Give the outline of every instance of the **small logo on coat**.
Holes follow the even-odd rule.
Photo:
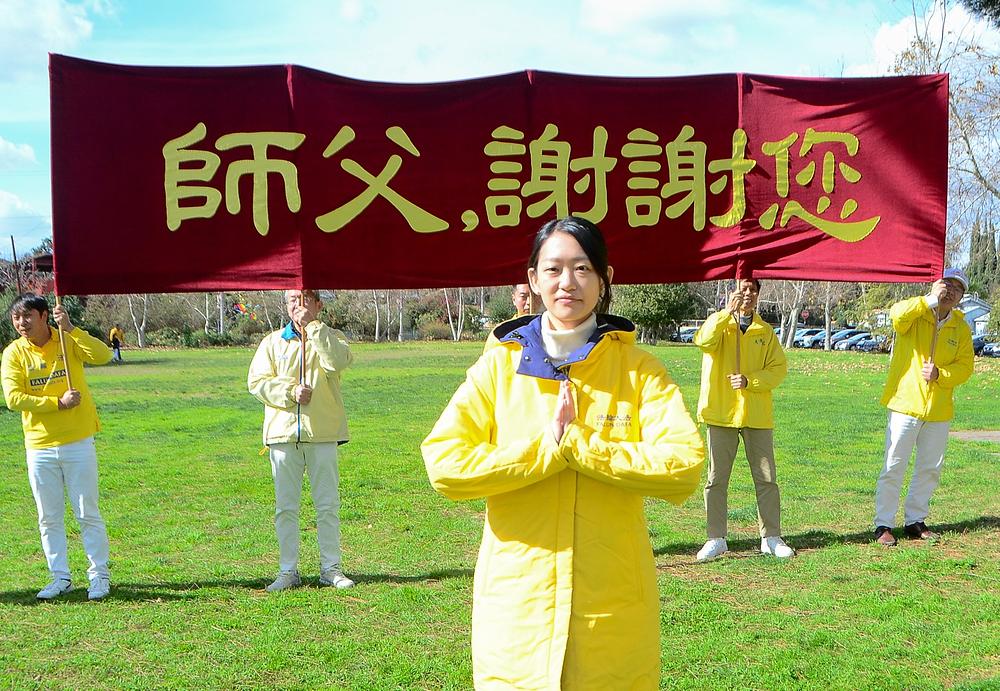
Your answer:
[[[615,429],[627,429],[631,428],[632,418],[630,414],[616,415],[601,414],[596,417],[596,422],[599,427]]]

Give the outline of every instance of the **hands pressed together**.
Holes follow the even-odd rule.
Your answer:
[[[556,405],[554,418],[552,422],[552,430],[556,443],[559,443],[567,427],[576,417],[576,411],[575,404],[572,393],[572,383],[568,380],[563,380],[561,383]]]

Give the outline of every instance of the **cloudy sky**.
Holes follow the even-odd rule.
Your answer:
[[[294,63],[355,78],[382,81],[442,81],[532,69],[575,73],[632,76],[749,72],[798,76],[878,76],[890,73],[895,54],[906,44],[913,25],[911,3],[898,0],[581,0],[284,0],[0,0],[0,257],[9,258],[11,234],[21,255],[51,234],[47,54],[53,52],[113,63],[148,65],[220,65]],[[966,25],[970,18],[956,9],[948,21]]]

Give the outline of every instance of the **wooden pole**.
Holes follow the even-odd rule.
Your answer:
[[[65,342],[64,333],[61,326],[57,321],[59,343],[61,355],[64,365],[65,373],[68,389],[73,389],[73,387]],[[56,306],[61,308],[61,299],[58,293],[55,293]]]
[[[306,341],[305,324],[299,326],[300,330],[300,340],[301,344],[300,353],[300,363],[299,384],[304,386],[305,380],[305,355]],[[304,292],[300,290],[299,301],[299,306],[304,308]]]
[[[741,353],[740,348],[742,332],[740,326],[739,319],[736,312],[731,313],[736,326],[735,357],[735,374],[741,374]]]
[[[929,361],[933,364],[938,339],[939,325],[938,323],[940,319],[939,314],[940,305],[938,305],[933,309],[934,319],[934,330],[932,334],[932,339],[930,349]]]
[[[23,294],[23,290],[21,282],[20,271],[18,264],[14,238],[12,234],[10,238],[12,250],[13,266],[16,281],[17,293],[19,295]]]

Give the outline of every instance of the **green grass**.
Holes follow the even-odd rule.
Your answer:
[[[113,596],[103,603],[87,603],[85,587],[56,602],[37,605],[33,594],[48,580],[23,460],[19,415],[0,411],[0,688],[228,688],[463,689],[471,687],[469,641],[472,571],[482,526],[482,502],[453,503],[432,493],[417,447],[482,347],[478,344],[355,345],[356,362],[343,381],[353,439],[341,452],[344,565],[359,587],[348,591],[316,588],[317,557],[310,502],[304,502],[303,570],[309,587],[272,596],[262,590],[276,569],[272,486],[266,456],[259,456],[261,407],[244,389],[249,349],[126,352],[126,365],[88,370],[105,429],[98,437],[102,507],[112,542]],[[877,403],[887,364],[885,356],[793,351],[789,355],[791,373],[777,395],[776,451],[785,536],[800,557],[785,563],[758,556],[752,483],[745,463],[737,465],[730,490],[730,544],[736,552],[711,564],[695,565],[693,555],[704,540],[704,514],[698,494],[680,508],[649,500],[650,530],[660,572],[664,688],[1000,688],[1000,500],[997,479],[1000,445],[951,439],[943,479],[932,504],[931,524],[945,531],[935,546],[904,541],[894,551],[875,547],[869,540],[875,478],[880,466],[886,412]],[[955,429],[1000,428],[1000,360],[978,360],[974,379],[958,390]],[[681,386],[690,411],[696,403],[700,357],[692,346],[654,347]],[[85,562],[75,521],[69,517],[70,555],[77,586],[85,585]]]

